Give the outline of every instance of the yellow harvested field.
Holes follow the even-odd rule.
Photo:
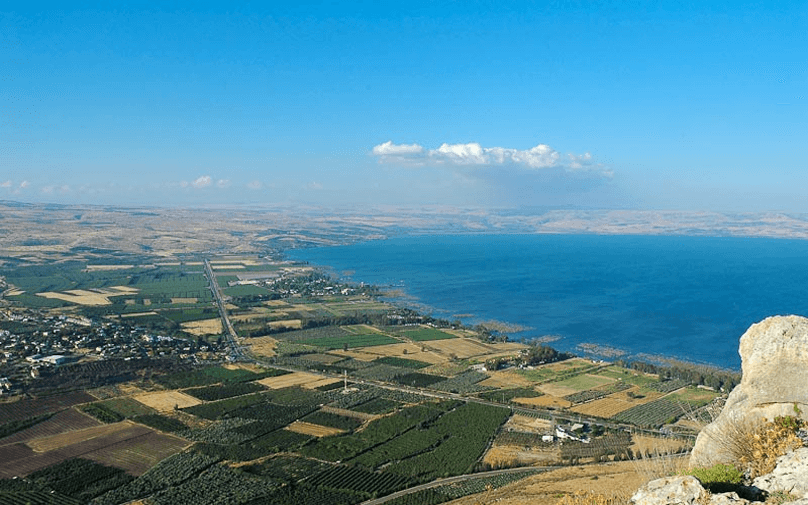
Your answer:
[[[293,319],[289,320],[274,321],[269,323],[269,326],[274,329],[275,328],[287,328],[298,329],[302,328],[302,321],[299,319]]]
[[[400,357],[417,360],[433,364],[446,362],[448,358],[434,352],[428,351],[421,352],[421,347],[416,344],[406,343],[399,343],[368,347],[361,350],[344,351],[338,350],[331,351],[331,353],[349,357],[362,361],[372,361],[381,357]]]
[[[453,505],[476,505],[481,503],[503,505],[523,505],[532,504],[551,505],[559,502],[561,497],[570,495],[569,503],[627,503],[630,495],[650,479],[639,470],[635,461],[628,461],[595,465],[578,465],[540,473],[499,488],[468,496],[449,502]],[[575,499],[574,495],[586,491],[595,495],[602,495],[601,499]]]
[[[549,395],[543,395],[543,396],[532,398],[514,398],[512,401],[519,404],[543,407],[568,408],[573,404],[565,399]]]
[[[573,388],[565,386],[559,385],[556,383],[549,383],[538,386],[538,390],[546,394],[561,397],[579,392],[580,389]]]
[[[556,463],[561,459],[561,451],[559,446],[548,445],[546,448],[540,447],[533,447],[527,448],[523,446],[499,445],[492,446],[484,455],[483,462],[488,464],[494,468],[514,466],[545,465]]]
[[[592,415],[605,418],[613,416],[632,407],[652,401],[663,396],[661,393],[651,392],[644,392],[640,395],[640,389],[635,386],[627,390],[615,393],[603,398],[579,405],[571,409],[572,411],[586,415]],[[628,395],[633,394],[633,398]]]
[[[246,342],[254,353],[266,357],[272,357],[276,355],[275,350],[279,341],[271,337],[257,337],[248,339]]]
[[[39,438],[28,441],[26,445],[36,452],[45,452],[59,449],[80,442],[116,433],[137,426],[129,421],[123,421],[115,423],[106,424],[59,434],[47,437]]]
[[[304,304],[294,304],[292,305],[291,305],[289,310],[300,311],[314,311],[318,310],[318,306],[312,306]]]
[[[105,271],[122,270],[134,268],[134,265],[88,265],[85,270],[87,272]]]
[[[320,381],[324,378],[319,375],[303,372],[296,372],[276,377],[270,377],[262,379],[257,382],[271,389],[279,389],[294,386],[300,386],[312,382]]]
[[[344,430],[310,423],[302,421],[295,421],[284,429],[291,431],[317,437],[322,437],[335,435],[344,433]]]
[[[204,335],[214,335],[222,333],[222,322],[220,318],[216,318],[214,319],[210,319],[186,322],[181,324],[181,327],[187,332],[193,335],[199,336]]]
[[[11,289],[5,293],[5,296],[17,296],[25,293],[25,291],[17,289]]]
[[[674,452],[686,445],[691,445],[681,439],[672,438],[654,437],[646,435],[633,434],[632,439],[633,444],[631,448],[634,453],[646,453],[669,454]]]
[[[446,356],[454,354],[457,358],[464,359],[476,356],[486,355],[492,351],[489,348],[475,339],[461,338],[453,338],[455,339],[435,340],[421,343],[431,350],[436,351]]]
[[[120,314],[121,319],[122,318],[128,318],[144,316],[152,315],[156,315],[158,313],[154,311],[148,311],[146,312],[140,312],[134,313]]]
[[[174,304],[186,304],[197,303],[198,299],[195,297],[178,297],[174,298],[171,298],[171,303]]]
[[[132,398],[145,405],[159,411],[166,412],[173,411],[175,407],[182,408],[193,406],[203,402],[189,395],[176,391],[160,391],[158,392],[152,392],[134,396]]]
[[[120,296],[135,293],[139,290],[125,286],[115,286],[107,288],[88,290],[70,290],[62,292],[46,292],[38,293],[36,295],[51,299],[57,299],[81,305],[92,306],[98,306],[109,305],[112,303],[108,298],[112,296]]]
[[[571,411],[585,415],[590,415],[605,418],[611,417],[636,405],[636,403],[630,403],[626,401],[612,398],[605,397],[597,400],[579,405],[570,409]]]
[[[306,383],[303,386],[304,388],[309,389],[314,389],[323,386],[331,385],[332,384],[341,382],[341,379],[331,378],[325,378],[320,380],[312,382]]]
[[[542,435],[552,428],[552,421],[544,419],[527,416],[519,414],[513,414],[508,420],[504,426],[505,430],[512,429],[517,431],[538,433]]]
[[[238,270],[247,268],[241,264],[215,264],[214,265],[212,261],[212,267],[214,271],[227,270]]]
[[[289,304],[283,301],[279,300],[271,300],[267,301],[264,301],[263,304],[267,306],[274,307],[287,307],[290,305]]]
[[[497,388],[528,387],[532,387],[534,383],[530,381],[510,370],[500,370],[502,371],[489,372],[490,376],[489,378],[479,382],[479,385]]]

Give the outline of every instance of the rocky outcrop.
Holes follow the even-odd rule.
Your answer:
[[[752,325],[741,338],[739,351],[742,361],[742,381],[731,393],[719,417],[699,434],[691,458],[691,466],[710,466],[717,463],[732,464],[735,460],[732,453],[732,437],[748,427],[779,416],[799,416],[806,420],[808,411],[808,349],[808,319],[798,316],[774,316]]]
[[[808,448],[801,448],[778,458],[776,468],[769,474],[756,478],[753,482],[754,486],[769,492],[785,492],[808,499]]]
[[[689,476],[667,477],[652,481],[641,488],[631,497],[631,504],[636,505],[744,505],[759,503],[765,496],[777,492],[783,492],[797,499],[784,505],[808,505],[808,448],[800,448],[779,458],[773,472],[754,479],[752,487],[739,487],[739,492],[756,500],[752,501],[741,497],[736,492],[710,494],[695,477]]]
[[[634,505],[695,505],[703,503],[708,494],[697,479],[691,476],[679,476],[658,479],[650,482],[641,488],[632,496],[631,501]]]

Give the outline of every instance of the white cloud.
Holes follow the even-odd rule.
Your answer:
[[[254,190],[258,190],[262,189],[263,185],[264,184],[260,181],[256,180],[250,182],[246,185],[247,189]]]
[[[27,188],[30,184],[29,181],[25,180],[21,182],[19,187],[23,189]]]
[[[395,144],[391,141],[386,142],[378,145],[373,148],[373,154],[379,156],[403,156],[423,153],[423,147],[417,144]]]
[[[212,178],[206,174],[205,176],[201,176],[191,183],[193,187],[198,189],[210,186],[213,182]]]
[[[307,189],[312,190],[321,190],[325,187],[322,184],[316,181],[311,181],[306,187]]]
[[[547,168],[561,168],[567,171],[590,171],[611,177],[611,172],[599,164],[595,164],[590,153],[580,155],[569,154],[566,159],[548,145],[540,144],[525,150],[500,147],[484,147],[477,143],[453,144],[443,143],[436,149],[427,150],[417,144],[394,144],[390,141],[373,147],[372,154],[378,158],[379,163],[394,163],[408,165],[422,165],[431,164],[435,165],[484,167],[511,166],[527,170],[539,170]]]
[[[10,188],[12,185],[12,181],[10,180],[8,180],[0,184],[0,187],[5,188]]]
[[[221,179],[217,181],[216,185],[220,188],[226,188],[230,186],[230,181],[225,179]]]

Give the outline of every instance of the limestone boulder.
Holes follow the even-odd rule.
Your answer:
[[[691,466],[710,466],[717,463],[731,464],[736,461],[731,452],[732,437],[748,426],[786,415],[798,416],[807,419],[808,407],[808,353],[808,318],[792,315],[770,317],[751,326],[741,337],[739,351],[742,361],[742,381],[730,394],[720,415],[699,434],[691,458]]]
[[[786,492],[798,497],[808,499],[808,448],[801,448],[796,450],[778,458],[775,469],[769,474],[758,477],[753,481],[753,485],[770,493],[781,491]]]
[[[631,498],[631,504],[636,505],[696,505],[704,502],[708,496],[707,492],[696,478],[692,476],[679,476],[677,477],[668,477],[654,480],[641,487]]]

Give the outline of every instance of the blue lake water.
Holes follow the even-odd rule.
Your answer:
[[[746,238],[569,235],[455,235],[406,237],[341,246],[290,251],[289,257],[332,268],[339,275],[349,272],[351,281],[398,286],[410,297],[409,301],[427,307],[434,316],[454,319],[456,314],[471,314],[461,318],[466,324],[495,319],[532,328],[513,336],[523,338],[551,335],[562,337],[550,345],[562,350],[575,351],[579,343],[593,343],[623,350],[634,356],[641,354],[659,355],[739,369],[738,340],[748,326],[772,314],[808,314],[808,241]]]

